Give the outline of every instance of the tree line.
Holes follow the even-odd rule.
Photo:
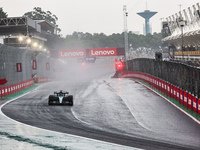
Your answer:
[[[58,35],[55,35],[46,37],[48,40],[47,45],[48,43],[49,48],[52,48],[52,50],[63,49],[84,49],[95,48],[114,47],[124,47],[124,33],[114,33],[111,35],[106,35],[103,33],[96,33],[92,34],[87,32],[86,33],[80,32],[74,32],[74,33],[70,35],[65,35],[67,36],[63,38]],[[131,32],[128,33],[129,45],[130,43],[133,49],[137,49],[139,47],[145,47],[155,49],[159,49],[159,46],[161,46],[161,33],[159,33],[149,34],[145,36],[143,35],[138,35]]]
[[[43,10],[39,7],[34,7],[32,11],[27,12],[22,15],[30,18],[34,20],[46,20],[54,24],[57,28],[58,32],[50,34],[43,34],[43,35],[47,40],[46,45],[49,50],[70,49],[83,49],[94,48],[115,47],[124,47],[124,33],[114,33],[111,35],[107,35],[103,33],[91,33],[85,32],[87,33],[79,32],[73,32],[73,34],[65,35],[67,36],[63,37],[60,35],[61,29],[57,26],[58,17],[49,11],[45,11]],[[155,33],[146,35],[146,36],[142,35],[138,35],[131,32],[128,33],[129,44],[131,44],[134,49],[138,48],[139,47],[145,47],[154,49],[158,49],[161,44],[161,40],[162,38],[161,33]],[[0,18],[5,18],[8,16],[6,12],[3,11],[3,8],[0,8]]]

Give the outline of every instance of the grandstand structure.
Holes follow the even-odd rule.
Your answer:
[[[32,20],[31,18],[27,17],[10,17],[6,18],[0,18],[0,36],[3,40],[3,44],[10,46],[22,48],[26,49],[43,50],[44,50],[45,46],[45,42],[48,40],[45,37],[46,34],[54,34],[55,30],[55,25],[45,20]]]
[[[165,22],[164,20],[162,23],[162,40],[168,47],[173,58],[177,60],[191,61],[196,61],[200,62],[200,7],[199,3],[178,12],[172,15],[167,17]]]

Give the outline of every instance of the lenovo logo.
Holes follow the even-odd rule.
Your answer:
[[[71,57],[80,56],[84,56],[84,53],[82,52],[61,52],[61,57]]]
[[[90,57],[97,57],[100,56],[98,57],[105,56],[117,56],[117,52],[116,48],[104,48],[102,49],[90,49],[89,52]]]
[[[58,51],[59,55],[58,53],[60,59],[61,58],[66,58],[81,57],[86,57],[86,50],[85,49],[83,50],[72,50],[68,51],[70,50]]]
[[[95,51],[91,50],[91,55],[93,56],[106,55],[114,55],[115,54],[114,50],[104,51]]]

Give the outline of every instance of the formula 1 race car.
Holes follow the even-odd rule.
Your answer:
[[[50,95],[49,97],[48,104],[51,105],[68,105],[73,106],[73,95],[69,95],[69,92],[65,92],[61,90],[58,92],[54,92],[54,95]]]

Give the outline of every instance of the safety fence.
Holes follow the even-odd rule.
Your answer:
[[[195,96],[189,92],[182,89],[166,81],[154,76],[150,75],[146,73],[129,71],[121,71],[121,77],[126,78],[134,78],[142,80],[146,82],[153,88],[158,90],[170,98],[172,98],[177,101],[186,108],[191,110],[199,114],[200,114],[200,99]]]
[[[153,59],[142,58],[140,59],[136,59],[130,60],[127,62],[129,71],[138,72],[142,72],[153,76],[168,82],[176,86],[182,90],[190,93],[196,97],[200,98],[200,68],[195,67],[187,64],[179,63],[181,62],[163,61],[157,61]]]
[[[0,44],[0,98],[20,91],[26,88],[31,86],[35,83],[39,83],[48,82],[52,78],[55,66],[58,66],[58,61],[54,58],[50,57],[49,54],[44,52],[38,51],[31,49],[22,49],[14,47],[4,45]]]

